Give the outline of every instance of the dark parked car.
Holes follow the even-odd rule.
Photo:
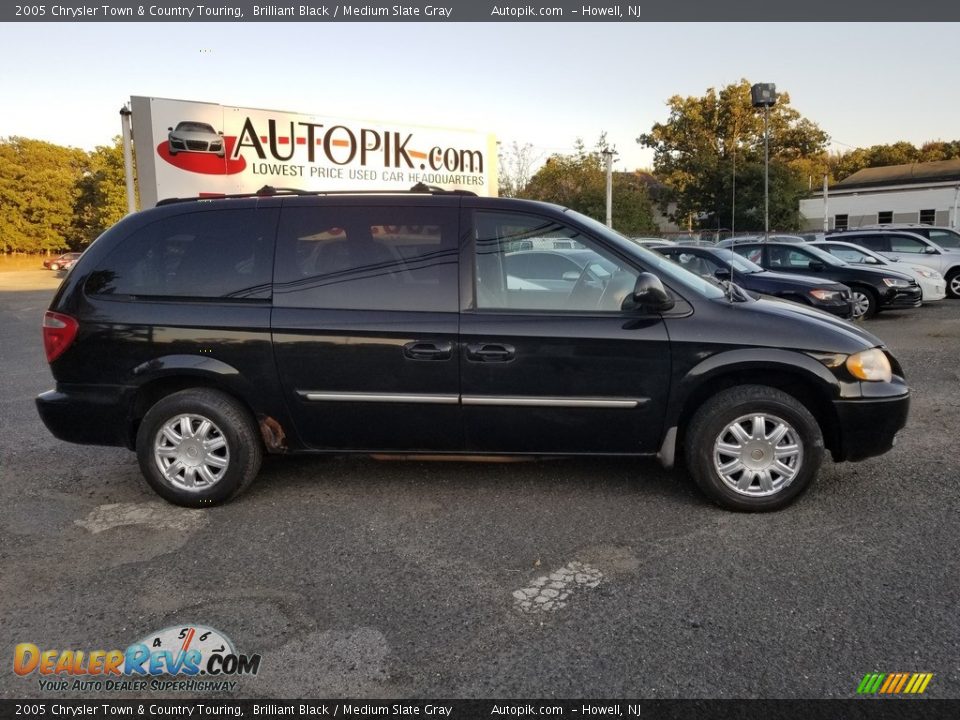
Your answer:
[[[54,258],[47,259],[43,261],[43,267],[54,271],[64,269],[69,269],[80,256],[81,252],[68,252]]]
[[[273,191],[202,202],[178,201],[128,216],[96,239],[61,286],[43,320],[43,341],[57,387],[37,397],[38,410],[47,427],[61,440],[135,448],[144,477],[164,499],[200,508],[230,499],[257,475],[263,453],[384,453],[655,456],[668,468],[681,453],[690,473],[709,498],[730,509],[761,511],[783,508],[808,487],[818,473],[825,447],[836,461],[864,459],[888,451],[906,421],[910,394],[900,366],[879,339],[854,325],[800,305],[728,292],[580,214],[549,204],[418,188],[409,193],[319,194]],[[523,242],[566,237],[591,254],[561,285],[531,287],[508,272]]]
[[[733,251],[769,270],[785,273],[815,274],[848,286],[852,292],[854,318],[869,318],[881,309],[917,307],[921,304],[921,290],[913,278],[898,272],[851,265],[810,244],[755,243],[734,246]]]
[[[819,277],[770,272],[729,249],[679,246],[654,248],[659,253],[677,262],[690,272],[723,280],[732,278],[735,283],[746,290],[806,304],[844,318],[850,318],[853,314],[850,289],[844,285]]]

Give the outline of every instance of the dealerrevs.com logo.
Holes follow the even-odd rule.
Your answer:
[[[107,692],[152,690],[163,691],[231,691],[236,689],[238,676],[255,676],[260,668],[261,656],[238,653],[229,637],[214,629],[199,625],[169,627],[149,635],[121,650],[98,650],[42,649],[34,643],[18,643],[14,650],[14,672],[22,677],[37,676],[40,689],[44,691],[88,691]]]

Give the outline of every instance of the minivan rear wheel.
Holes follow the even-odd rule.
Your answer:
[[[206,388],[194,388],[173,393],[157,402],[145,415],[138,430],[136,445],[139,464],[145,479],[158,494],[169,502],[186,507],[207,507],[227,501],[249,486],[259,470],[262,458],[262,447],[253,421],[246,409],[235,399],[222,392]]]
[[[685,455],[687,466],[701,490],[716,503],[728,509],[754,512],[778,510],[786,506],[807,489],[816,476],[823,459],[823,439],[819,425],[807,408],[787,393],[768,386],[746,385],[728,389],[717,394],[698,409],[688,428],[685,446]]]

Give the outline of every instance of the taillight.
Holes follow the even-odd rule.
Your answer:
[[[71,345],[76,336],[79,325],[75,319],[66,315],[46,310],[42,324],[44,345],[48,363],[52,363],[57,358]]]

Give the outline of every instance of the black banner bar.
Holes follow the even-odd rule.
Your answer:
[[[960,700],[891,698],[887,699],[819,700],[526,700],[262,700],[74,700],[0,700],[0,720],[34,718],[188,717],[193,718],[342,718],[346,719],[384,717],[453,719],[478,718],[630,718],[645,720],[931,720],[955,720],[960,712]]]
[[[908,3],[901,0],[806,0],[802,2],[774,3],[767,0],[639,0],[631,3],[612,0],[536,0],[531,2],[480,0],[437,0],[430,2],[419,0],[339,2],[335,0],[250,1],[238,0],[205,4],[178,3],[167,0],[142,3],[119,0],[62,0],[55,2],[40,1],[20,4],[4,2],[0,8],[0,22],[443,22],[858,22],[920,22],[960,20],[960,4],[949,0],[918,0]]]

